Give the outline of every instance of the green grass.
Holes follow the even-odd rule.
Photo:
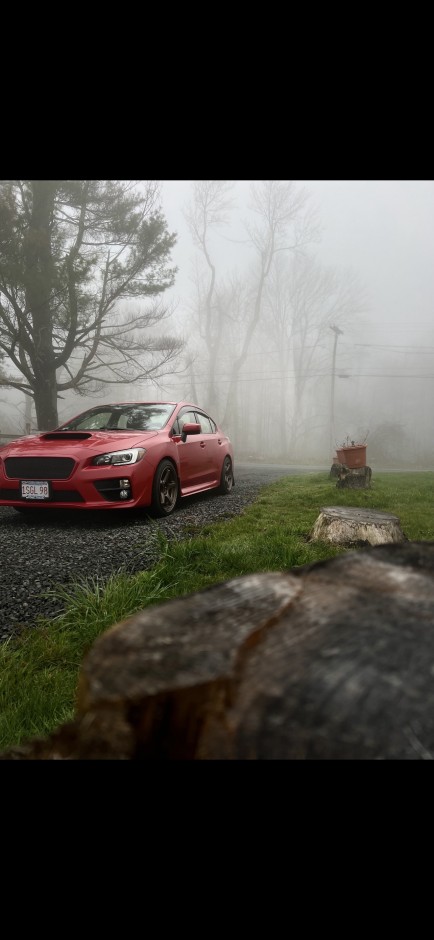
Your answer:
[[[411,540],[434,541],[434,473],[375,473],[371,490],[338,490],[327,474],[292,476],[267,487],[253,505],[240,516],[202,529],[199,534],[180,542],[161,540],[161,559],[153,569],[132,576],[116,575],[103,585],[95,580],[76,584],[72,589],[58,591],[65,603],[65,613],[50,622],[45,621],[0,646],[0,751],[31,737],[47,735],[58,725],[72,718],[78,672],[83,657],[98,635],[113,624],[150,605],[200,590],[208,586],[252,572],[281,570],[333,557],[345,550],[325,543],[309,543],[306,539],[323,505],[350,505],[389,511],[399,516],[404,534]]]

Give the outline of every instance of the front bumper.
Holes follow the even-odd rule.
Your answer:
[[[113,467],[101,473],[101,468],[87,468],[81,472],[76,472],[67,480],[50,480],[50,498],[41,500],[22,498],[20,494],[20,481],[7,478],[4,472],[0,473],[0,505],[16,507],[41,508],[108,509],[106,508],[118,509],[150,505],[152,497],[152,472],[137,472],[140,465],[136,467],[125,468]]]

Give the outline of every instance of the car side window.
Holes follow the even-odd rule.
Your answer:
[[[212,425],[211,420],[205,415],[201,413],[196,413],[197,422],[200,423],[202,432],[206,434],[214,433],[214,429]]]
[[[187,411],[183,413],[178,417],[178,422],[180,431],[181,433],[184,424],[188,423],[197,423],[196,416],[195,412],[191,411]]]

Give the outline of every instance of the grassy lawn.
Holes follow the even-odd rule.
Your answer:
[[[418,473],[375,473],[371,490],[338,490],[327,474],[292,476],[267,487],[253,505],[240,516],[202,529],[200,534],[180,542],[161,542],[161,559],[153,569],[131,576],[116,576],[103,586],[97,582],[82,583],[62,594],[67,609],[53,621],[40,621],[39,626],[0,646],[0,751],[31,737],[44,736],[73,716],[76,681],[81,661],[96,637],[111,625],[148,606],[239,576],[258,571],[277,571],[333,557],[345,550],[323,543],[308,543],[307,537],[322,507],[328,505],[358,506],[391,512],[399,516],[404,534],[411,540],[434,541],[434,472]]]

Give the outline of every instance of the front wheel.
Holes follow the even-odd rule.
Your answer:
[[[152,494],[152,511],[159,516],[167,516],[173,511],[177,503],[179,488],[177,472],[170,460],[163,460],[157,468],[154,479]]]
[[[235,483],[232,462],[229,456],[226,456],[223,464],[219,489],[219,492],[223,494],[228,494],[232,489]]]

